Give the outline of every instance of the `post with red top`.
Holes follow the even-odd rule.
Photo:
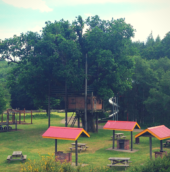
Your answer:
[[[115,137],[115,130],[113,130],[113,144],[112,148],[114,149]]]
[[[160,140],[160,152],[163,152],[162,140]]]
[[[55,139],[55,156],[57,152],[57,139]]]
[[[24,123],[25,121],[25,107],[24,109]]]
[[[152,136],[149,137],[150,143],[150,159],[152,159]]]
[[[31,125],[32,123],[32,109],[31,111]]]
[[[77,139],[75,142],[75,156],[76,154],[75,159],[76,162],[75,163],[77,167],[78,155],[77,157],[78,153],[77,145],[78,147],[77,143]]]
[[[133,132],[131,130],[131,151],[133,151]]]

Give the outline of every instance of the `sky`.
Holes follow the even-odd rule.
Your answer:
[[[19,35],[28,31],[40,32],[45,25],[46,20],[52,22],[62,20],[60,19],[69,20],[70,22],[74,21],[76,16],[81,15],[85,19],[90,16],[98,15],[101,19],[106,20],[125,18],[125,22],[132,25],[135,30],[135,36],[131,40],[136,41],[146,42],[148,36],[151,32],[155,40],[158,34],[162,40],[170,30],[170,22],[169,18],[170,14],[170,0],[83,0],[31,0],[0,0],[0,39],[3,40],[6,38],[11,38],[15,35]]]

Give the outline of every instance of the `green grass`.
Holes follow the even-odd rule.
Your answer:
[[[6,132],[0,133],[0,171],[10,172],[11,171],[18,172],[20,169],[21,162],[12,162],[8,163],[6,159],[8,155],[11,155],[13,151],[22,151],[25,156],[26,154],[28,159],[35,160],[40,160],[39,152],[42,155],[48,155],[48,153],[54,153],[54,139],[46,139],[42,138],[42,134],[46,131],[48,124],[48,119],[45,113],[41,113],[39,114],[34,114],[33,120],[33,124],[23,125],[22,124],[18,125],[18,131]],[[111,162],[107,159],[110,157],[130,157],[132,162],[130,166],[139,165],[144,164],[149,157],[149,138],[144,137],[140,138],[140,145],[133,144],[133,148],[140,151],[133,153],[109,151],[105,149],[112,147],[112,141],[110,137],[112,135],[112,131],[99,129],[99,133],[89,133],[91,138],[81,137],[78,140],[78,142],[88,143],[87,144],[89,148],[85,152],[81,152],[78,156],[78,162],[80,163],[89,164],[89,166],[84,167],[88,172],[89,167],[101,167],[106,166]],[[64,113],[53,112],[51,116],[51,126],[64,126],[64,124],[61,124],[61,121],[64,117]],[[73,141],[62,140],[58,140],[58,151],[69,152],[69,148]],[[160,141],[153,137],[152,141],[153,155],[154,159],[154,152],[159,150],[160,145]],[[30,123],[30,114],[26,114],[26,122]],[[125,139],[130,139],[130,132],[123,132],[127,138]],[[113,169],[116,171],[124,171],[124,168],[118,167]],[[72,161],[75,162],[75,155],[76,154],[72,153]],[[170,152],[170,148],[163,148],[168,152]],[[72,112],[67,115],[71,116]],[[134,132],[133,135],[138,134]],[[135,139],[132,141],[135,142]]]

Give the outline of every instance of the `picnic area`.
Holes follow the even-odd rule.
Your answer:
[[[21,168],[20,161],[11,161],[9,164],[7,161],[7,156],[12,154],[13,151],[22,151],[24,155],[28,155],[26,161],[33,160],[38,161],[42,158],[38,155],[44,156],[48,156],[48,154],[54,153],[55,148],[54,143],[54,139],[46,139],[42,138],[42,134],[47,130],[47,119],[46,114],[41,112],[34,114],[34,121],[33,125],[23,125],[25,124],[18,125],[18,131],[7,132],[5,133],[1,133],[1,136],[3,139],[0,144],[3,149],[0,149],[1,158],[0,159],[0,166],[2,171],[10,172],[11,171],[17,172]],[[113,134],[111,130],[106,130],[100,129],[105,124],[101,124],[99,129],[98,133],[89,133],[91,138],[83,137],[79,137],[78,143],[83,143],[89,147],[84,150],[78,153],[78,162],[84,164],[89,164],[82,169],[87,170],[92,167],[92,166],[96,168],[101,167],[106,167],[111,162],[108,158],[112,157],[123,158],[130,158],[131,163],[128,163],[129,167],[127,169],[136,165],[137,164],[141,165],[145,163],[150,157],[149,153],[148,138],[142,137],[140,140],[140,144],[134,144],[133,147],[134,149],[138,149],[138,152],[130,153],[131,151],[127,152],[107,151],[106,149],[112,147],[112,142],[113,140],[109,137]],[[74,145],[72,140],[58,140],[57,145],[57,150],[66,153],[72,152],[72,162],[75,162],[75,151],[70,151],[70,146]],[[64,124],[61,123],[64,117],[65,113],[52,112],[51,119],[51,126],[57,126],[64,127]],[[156,138],[152,137],[152,144],[154,145],[152,150],[153,158],[154,160],[154,152],[160,150],[160,141]],[[126,139],[130,139],[132,134],[128,131],[122,131],[126,137]],[[116,171],[124,171],[126,167],[122,167],[110,167]],[[170,147],[163,147],[169,154],[170,150]],[[135,136],[139,132],[135,130],[132,135]],[[26,119],[29,118],[30,114],[26,114]],[[133,137],[133,144],[135,142],[135,137]],[[68,116],[71,116],[71,113],[68,113]],[[166,142],[166,140],[163,141]]]

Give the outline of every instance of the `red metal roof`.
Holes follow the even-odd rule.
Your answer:
[[[77,140],[78,138],[81,134],[83,131],[89,138],[90,136],[83,128],[79,128],[63,127],[58,127],[52,126],[48,128],[42,136],[44,138],[58,139],[67,140]]]
[[[103,128],[103,129],[114,130],[130,131],[133,131],[136,126],[136,128],[140,128],[140,127],[137,122],[131,121],[118,121],[111,120],[107,121],[107,122]]]
[[[153,136],[160,140],[164,140],[165,139],[170,138],[170,129],[163,125],[159,125],[161,126],[157,126],[148,128],[141,132],[136,135],[135,138],[142,136],[145,136],[146,133],[149,133]]]

